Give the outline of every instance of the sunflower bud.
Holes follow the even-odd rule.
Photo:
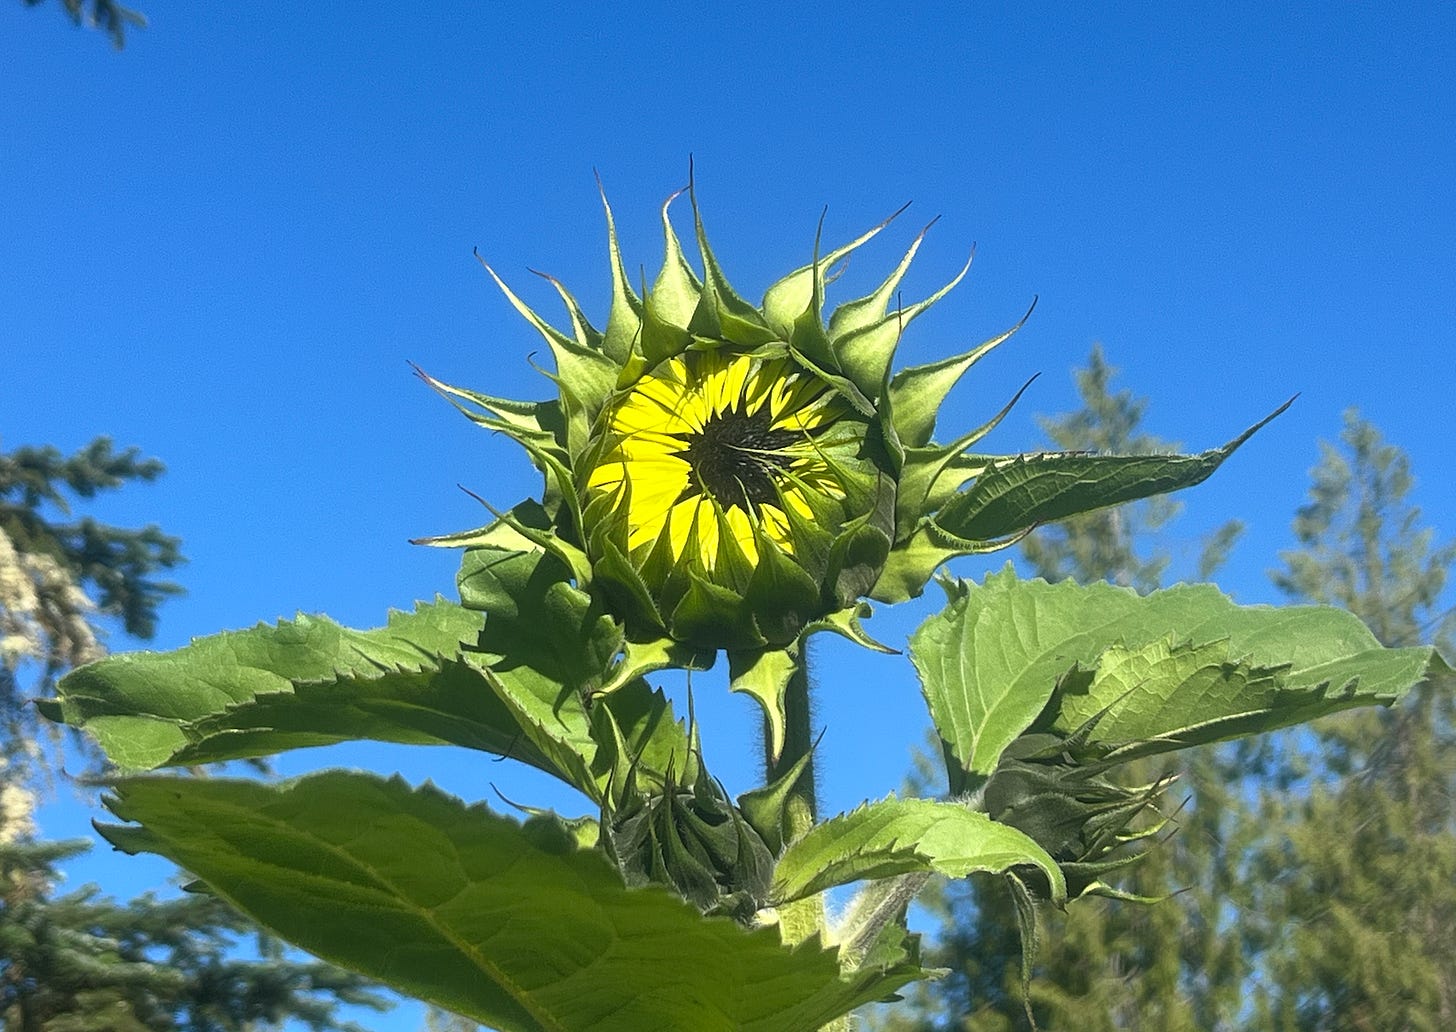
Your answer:
[[[522,403],[428,381],[476,422],[518,440],[547,479],[541,501],[522,503],[478,531],[428,540],[433,544],[551,553],[623,628],[623,661],[603,689],[653,668],[700,664],[719,649],[728,650],[735,686],[758,695],[773,718],[804,634],[826,628],[877,648],[858,626],[868,598],[892,603],[919,594],[937,567],[951,557],[1005,544],[972,540],[934,517],[987,463],[965,453],[1001,416],[947,446],[931,441],[937,408],[964,371],[1012,330],[962,355],[891,374],[892,357],[904,327],[955,285],[962,273],[928,299],[904,306],[892,303],[921,238],[873,293],[823,313],[826,273],[891,221],[822,256],[773,283],[756,307],[731,288],[708,243],[694,198],[692,209],[702,273],[689,266],[669,216],[670,198],[661,211],[666,257],[651,287],[638,297],[625,271],[609,206],[606,210],[614,295],[604,331],[593,328],[568,290],[550,279],[566,306],[572,332],[556,329],[523,302],[490,270],[508,299],[548,342],[555,360],[556,399]]]
[[[629,635],[663,634],[702,648],[751,648],[788,645],[810,621],[849,605],[868,589],[890,545],[893,482],[874,450],[871,421],[859,414],[834,386],[790,357],[784,344],[744,350],[725,340],[697,339],[695,348],[665,359],[616,395],[603,413],[596,445],[582,468],[587,554],[615,609],[627,618]]]

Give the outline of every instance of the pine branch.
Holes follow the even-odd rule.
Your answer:
[[[111,0],[92,0],[88,14],[85,0],[61,0],[62,7],[75,25],[99,28],[109,35],[115,48],[121,50],[125,42],[125,31],[127,27],[145,28],[148,20],[140,12],[123,6]],[[28,6],[38,6],[44,0],[21,0]]]

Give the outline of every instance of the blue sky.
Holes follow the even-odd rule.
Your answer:
[[[1197,450],[1223,442],[1298,391],[1301,399],[1186,501],[1189,536],[1238,515],[1251,529],[1220,581],[1243,602],[1278,601],[1267,579],[1323,438],[1338,434],[1342,409],[1354,404],[1412,454],[1419,502],[1444,538],[1452,533],[1456,311],[1456,95],[1447,64],[1456,47],[1456,8],[1442,3],[1146,4],[701,5],[229,4],[137,0],[152,22],[116,54],[99,34],[73,30],[54,4],[31,9],[0,3],[0,446],[51,442],[69,450],[104,432],[166,460],[168,477],[97,504],[98,516],[121,523],[157,522],[186,541],[185,598],[166,605],[156,646],[305,610],[370,627],[391,607],[452,590],[455,554],[410,547],[408,538],[476,525],[482,514],[457,483],[507,506],[539,489],[523,457],[465,422],[410,375],[409,360],[445,380],[507,396],[544,397],[550,386],[526,362],[542,346],[475,264],[474,247],[529,299],[554,312],[540,269],[561,278],[600,321],[609,290],[596,170],[615,208],[629,267],[654,271],[662,253],[656,211],[694,163],[704,216],[727,274],[747,297],[809,258],[821,209],[829,242],[846,240],[912,200],[898,224],[852,261],[840,300],[877,281],[924,222],[939,216],[905,289],[909,300],[934,290],[977,247],[971,276],[906,335],[900,360],[914,363],[962,349],[1009,326],[1039,297],[1028,326],[966,379],[941,419],[949,430],[982,422],[1033,372],[1043,375],[987,446],[1009,453],[1040,444],[1032,415],[1075,406],[1069,370],[1100,340],[1126,385],[1151,398],[1146,429]],[[925,722],[910,665],[834,645],[820,648],[825,810],[834,812],[897,787]],[[580,803],[513,766],[446,751],[369,748],[285,757],[287,774],[335,762],[432,778],[455,792],[576,808]],[[752,785],[755,714],[711,673],[694,682],[709,762],[736,792]],[[161,866],[100,852],[72,875],[128,893],[166,880]],[[48,834],[84,834],[93,812],[65,796],[43,813]],[[895,644],[931,610],[929,603],[875,616],[871,629]],[[376,1027],[414,1029],[419,1013],[405,1007]],[[999,558],[955,567],[976,576]]]

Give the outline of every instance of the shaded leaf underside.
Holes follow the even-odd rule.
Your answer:
[[[788,951],[771,928],[747,933],[727,919],[706,918],[665,890],[629,890],[598,852],[577,850],[569,832],[551,818],[518,823],[437,792],[358,773],[328,772],[276,787],[241,781],[145,777],[123,781],[109,804],[118,817],[146,825],[106,827],[105,834],[122,850],[160,853],[186,868],[259,922],[312,952],[501,1030],[599,1030],[677,1029],[794,1032],[817,1027],[906,983],[918,973],[913,967],[859,972],[842,980],[835,954],[809,943]]]
[[[534,597],[519,583],[518,610],[490,618],[496,627],[482,634],[482,614],[442,600],[391,616],[386,628],[353,632],[317,615],[203,638],[175,652],[122,654],[74,671],[61,682],[59,708],[68,722],[93,734],[111,759],[126,771],[231,760],[358,739],[414,744],[455,745],[511,757],[551,773],[598,801],[611,772],[609,765],[640,762],[645,771],[682,770],[692,758],[686,732],[663,695],[635,677],[600,703],[621,729],[628,755],[600,758],[585,695],[602,674],[588,680],[583,658],[564,658],[550,645],[553,626],[574,641],[592,624],[584,597],[556,590],[555,583]],[[479,650],[512,636],[521,646],[510,659]],[[533,624],[532,634],[516,633],[520,623]]]
[[[1013,534],[1033,526],[1101,508],[1179,490],[1201,483],[1258,430],[1288,408],[1288,402],[1223,446],[1192,455],[1121,456],[1080,453],[1029,454],[1007,459],[981,457],[986,465],[969,488],[948,501],[932,519],[938,529],[962,540],[985,541]]]
[[[245,704],[290,705],[274,696],[293,693],[295,684],[315,684],[298,702],[305,705],[330,683],[382,679],[395,683],[414,682],[441,670],[447,658],[459,656],[463,641],[474,641],[481,629],[480,615],[439,599],[410,613],[392,612],[385,628],[355,632],[322,617],[299,615],[295,620],[196,639],[187,647],[167,653],[139,652],[114,656],[71,672],[60,682],[60,710],[67,722],[92,734],[113,762],[128,770],[150,769],[164,764],[254,756],[290,747],[325,744],[358,735],[362,725],[373,723],[377,731],[380,717],[325,705],[328,719],[322,727],[280,729],[280,743],[237,740],[236,747],[199,743],[210,720],[219,735],[229,729],[221,715]],[[406,724],[383,735],[389,740],[413,742],[429,738],[424,729]],[[260,730],[246,720],[240,730]]]

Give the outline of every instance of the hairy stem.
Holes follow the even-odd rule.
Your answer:
[[[806,768],[799,776],[786,803],[783,830],[785,843],[792,841],[806,832],[816,822],[815,765],[811,754],[813,746],[810,707],[810,682],[805,649],[787,685],[785,703],[785,743],[781,755],[773,756],[770,734],[765,733],[766,783],[772,784],[806,756],[810,757]],[[786,944],[795,944],[808,938],[816,932],[823,933],[827,928],[826,912],[822,896],[817,895],[785,905],[780,910],[780,930]]]
[[[810,681],[806,647],[801,654],[786,689],[785,706],[785,743],[781,755],[772,755],[772,735],[765,728],[765,753],[766,783],[771,784],[791,770],[801,759],[808,758],[807,765],[795,783],[786,804],[783,831],[785,843],[792,841],[813,827],[817,816],[816,785],[810,698]],[[818,894],[785,905],[779,909],[780,935],[786,945],[794,945],[816,934],[827,943],[827,914],[823,894]],[[822,1027],[818,1032],[848,1032],[852,1027],[852,1018],[845,1016]]]
[[[903,926],[906,909],[929,880],[929,872],[916,872],[870,882],[857,894],[835,927],[840,946],[841,966],[847,970],[857,970],[870,947],[889,924],[897,923]]]

